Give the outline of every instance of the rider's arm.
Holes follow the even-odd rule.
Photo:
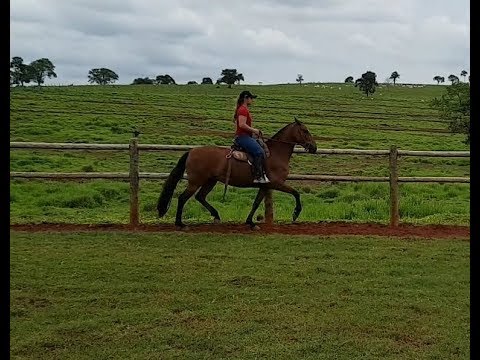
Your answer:
[[[238,117],[238,123],[240,128],[250,132],[251,133],[259,134],[259,130],[249,126],[249,125],[246,124],[247,118],[246,116],[240,115]]]

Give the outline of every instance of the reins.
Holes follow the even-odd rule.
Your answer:
[[[294,142],[290,142],[276,139],[267,137],[264,137],[262,132],[261,131],[259,136],[265,143],[266,141],[264,140],[269,140],[271,141],[283,143],[296,146],[298,144]]]

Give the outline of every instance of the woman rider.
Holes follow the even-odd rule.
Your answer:
[[[242,91],[239,96],[237,102],[236,110],[234,115],[234,119],[236,123],[235,143],[253,157],[254,175],[254,183],[266,183],[270,182],[264,171],[265,152],[261,146],[252,136],[254,134],[258,136],[260,134],[260,130],[252,127],[252,119],[248,107],[253,103],[253,99],[257,97],[248,91]]]

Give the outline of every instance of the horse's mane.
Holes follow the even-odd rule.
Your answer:
[[[271,137],[273,138],[271,139],[278,139],[283,132],[291,125],[293,124],[291,123],[286,125]]]

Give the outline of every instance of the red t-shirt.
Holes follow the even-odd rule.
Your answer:
[[[248,126],[252,126],[252,119],[249,110],[246,105],[241,105],[236,111],[236,135],[249,135],[250,137],[251,133],[250,132],[239,127],[238,117],[241,115],[247,117],[246,123]]]

